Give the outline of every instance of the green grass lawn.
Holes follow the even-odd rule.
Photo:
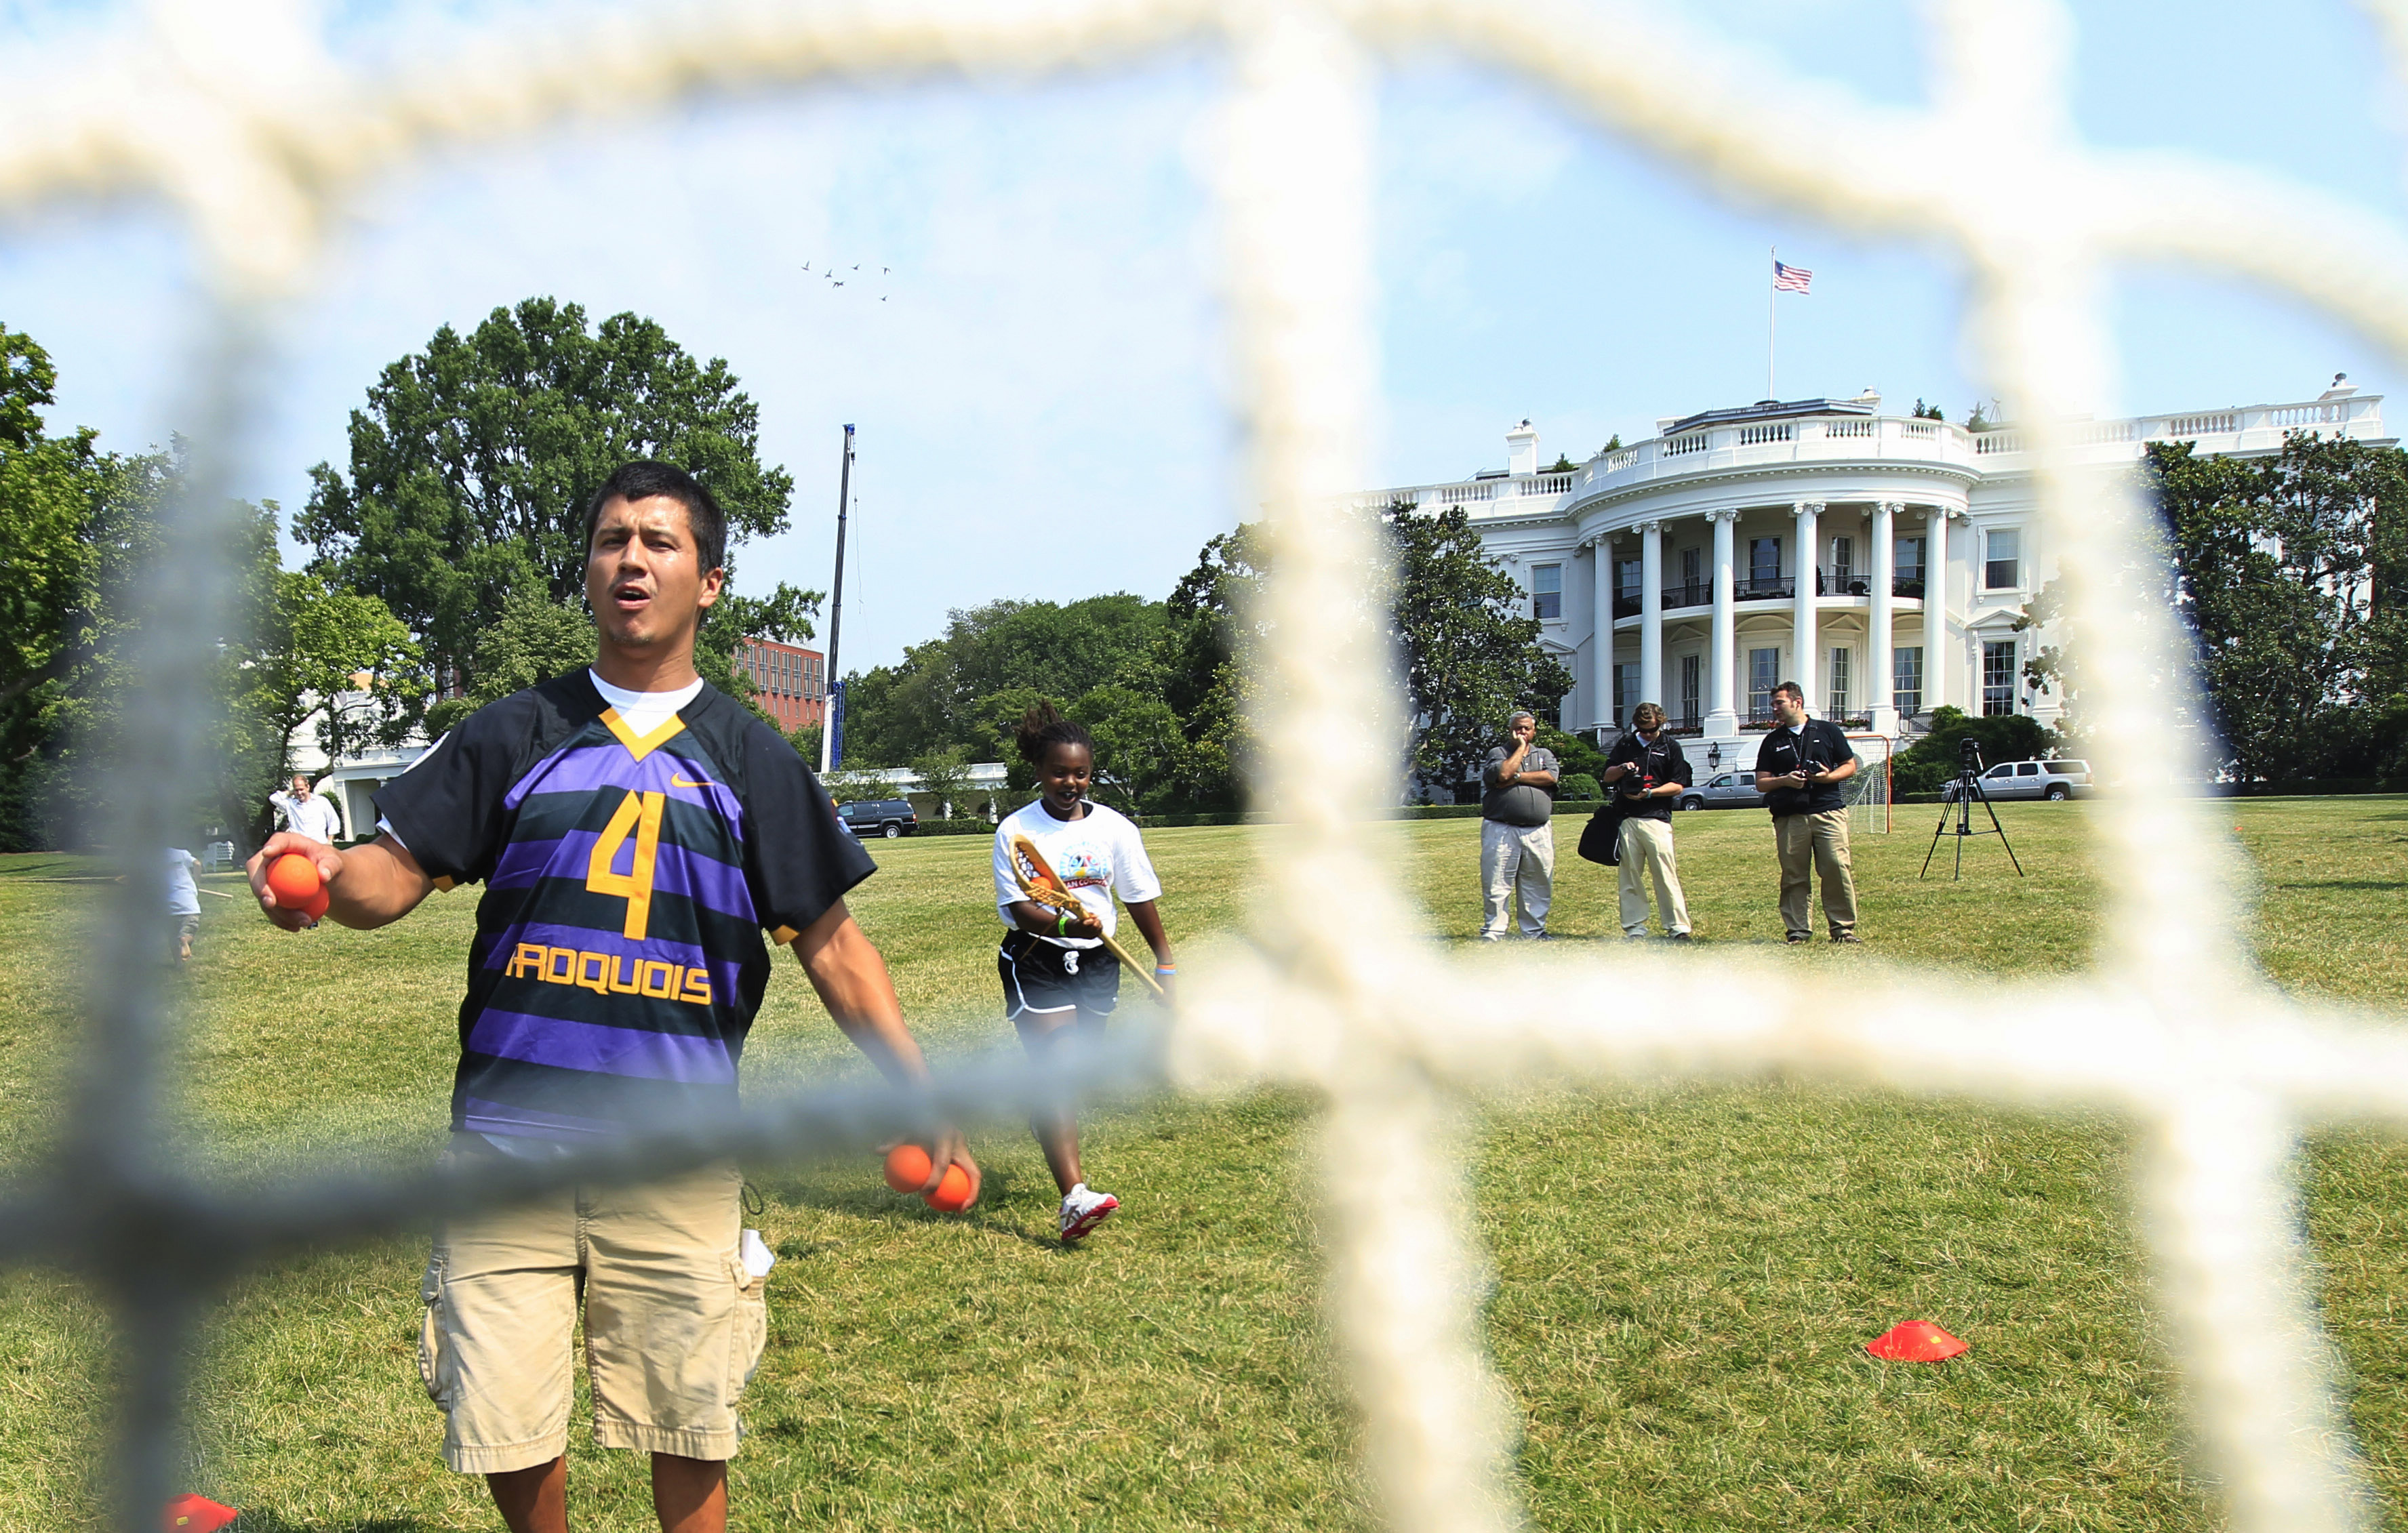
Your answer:
[[[1492,1352],[1521,1409],[1523,1483],[1534,1523],[1555,1528],[2213,1527],[2212,1483],[2186,1454],[2180,1396],[2148,1302],[2119,1124],[1775,1083],[1521,1096],[1483,1103],[1473,1202],[1497,1280],[1486,1311]],[[1122,1101],[1090,1118],[1089,1168],[1126,1211],[1077,1253],[1051,1239],[1054,1193],[1025,1130],[990,1123],[976,1137],[989,1192],[975,1214],[946,1219],[884,1191],[869,1155],[753,1170],[773,1247],[771,1346],[746,1404],[752,1436],[734,1468],[737,1526],[749,1528],[1359,1527],[1371,1520],[1352,1456],[1354,1422],[1319,1323],[1307,1098],[1266,1092],[1230,1102]],[[242,1178],[316,1159],[423,1153],[440,1140],[473,893],[460,892],[382,933],[278,934],[234,903],[208,899],[189,988],[195,1021],[179,1067],[194,1164]],[[423,1239],[313,1254],[247,1280],[228,1296],[196,1370],[192,1487],[247,1509],[246,1530],[497,1527],[479,1483],[446,1473],[412,1363]],[[1878,956],[1998,974],[2083,968],[2098,910],[2080,805],[2002,809],[2030,877],[2015,879],[1994,841],[1972,843],[1963,882],[1915,881],[1937,809],[1903,809],[1897,834],[1856,838],[1864,933]],[[2278,981],[2391,1008],[2408,978],[2408,800],[2359,799],[2220,805],[2258,870],[2257,951]],[[2352,1410],[2394,1519],[2408,1512],[2408,1351],[2390,1297],[2408,1287],[2408,1154],[2389,1137],[2339,1132],[2318,1139],[2304,1168],[2329,1315],[2351,1370]],[[105,1314],[69,1278],[0,1274],[0,1528],[89,1524]],[[913,1023],[939,1058],[999,1043],[984,841],[949,838],[875,845],[882,867],[853,906],[889,957]],[[53,1130],[90,890],[72,859],[0,859],[0,1161],[21,1169]],[[1725,943],[1779,944],[1770,828],[1756,812],[1680,816],[1681,855],[1703,964]],[[1175,938],[1235,924],[1254,869],[1242,828],[1150,832]],[[747,1061],[755,1086],[864,1074],[789,963],[774,981]],[[1397,823],[1437,939],[1468,942],[1478,922],[1475,822]],[[580,1528],[651,1528],[639,1462],[580,1446],[571,1474]],[[1574,820],[1559,826],[1557,933],[1614,937],[1612,875],[1570,855]],[[1974,1348],[1942,1367],[1874,1364],[1860,1346],[1898,1319],[1937,1318]],[[1820,946],[1790,954],[1840,1004],[1856,954]]]

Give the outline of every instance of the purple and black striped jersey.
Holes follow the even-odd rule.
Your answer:
[[[649,734],[638,737],[579,670],[480,709],[375,796],[380,814],[438,887],[484,881],[460,1024],[462,1053],[453,1093],[452,1128],[505,1136],[575,1140],[736,1106],[738,1060],[769,973],[764,928],[781,945],[809,926],[875,868],[788,742],[710,686]]]

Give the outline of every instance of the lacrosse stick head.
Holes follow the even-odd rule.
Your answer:
[[[1033,884],[1065,894],[1068,893],[1067,886],[1052,868],[1033,841],[1024,836],[1014,836],[1010,841],[1013,857],[1023,879]]]

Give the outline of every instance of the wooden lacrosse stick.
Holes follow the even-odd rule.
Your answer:
[[[1086,920],[1093,914],[1054,872],[1033,842],[1025,837],[1014,836],[1011,842],[1015,877],[1024,894],[1033,902],[1049,910]],[[1151,988],[1157,998],[1168,998],[1164,987],[1147,968],[1141,967],[1111,935],[1098,933],[1105,947]]]

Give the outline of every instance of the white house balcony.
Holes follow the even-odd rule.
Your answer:
[[[1815,580],[1818,608],[1842,610],[1869,607],[1870,602],[1870,577],[1860,575],[1844,579],[1819,570]],[[1696,616],[1713,607],[1713,585],[1706,580],[1661,588],[1661,614],[1666,621]],[[1734,602],[1794,601],[1797,582],[1793,576],[1774,579],[1733,579]],[[1924,575],[1918,569],[1893,576],[1891,582],[1894,610],[1919,611],[1925,590]],[[1641,591],[1626,588],[1615,595],[1612,605],[1613,624],[1618,630],[1635,624],[1644,614]]]

